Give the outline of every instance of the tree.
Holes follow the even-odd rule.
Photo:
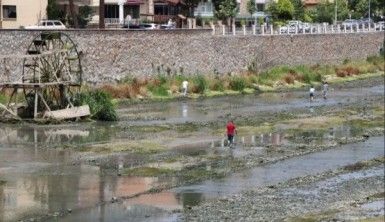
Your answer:
[[[270,12],[273,19],[273,20],[280,21],[284,21],[292,19],[294,14],[294,7],[292,3],[288,0],[278,0],[278,2],[272,1],[268,6],[267,12],[268,11]]]
[[[93,12],[92,8],[90,6],[87,5],[79,7],[79,12],[77,16],[79,26],[82,28],[84,28],[87,24],[89,22],[91,15],[92,17]]]
[[[56,2],[56,0],[48,0],[48,3],[46,8],[47,18],[48,19],[55,20],[59,20],[64,21],[64,13],[58,6]]]
[[[314,20],[317,22],[322,22],[333,23],[335,14],[335,3],[330,3],[329,1],[325,0],[318,4],[317,6],[314,13]],[[348,4],[346,0],[337,0],[337,20],[342,21],[340,20],[344,20],[349,17],[349,13]]]
[[[256,11],[256,5],[255,0],[248,0],[246,7],[248,12],[249,12],[251,17],[252,17],[252,16]]]
[[[105,28],[104,15],[105,17],[104,12],[104,6],[105,8],[104,0],[99,0],[99,27],[100,29],[104,29]]]
[[[220,10],[216,11],[216,16],[219,18],[226,19],[229,26],[231,25],[231,22],[236,15],[238,11],[237,3],[236,0],[223,0],[221,4],[219,5],[219,9]]]
[[[293,18],[298,20],[302,20],[302,21],[304,20],[305,12],[304,6],[302,0],[290,0],[294,8],[294,11]]]

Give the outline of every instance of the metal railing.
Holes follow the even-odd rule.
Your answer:
[[[375,32],[385,31],[384,25],[380,23],[367,23],[365,24],[351,24],[335,25],[317,24],[306,26],[291,26],[273,27],[272,25],[268,26],[263,25],[259,26],[252,25],[251,27],[241,26],[243,27],[230,26],[222,25],[212,26],[212,30],[213,35],[271,35],[289,35],[312,34],[324,34],[347,33]]]

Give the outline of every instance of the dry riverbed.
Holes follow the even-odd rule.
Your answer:
[[[184,217],[180,220],[189,221],[345,221],[349,220],[374,221],[383,221],[384,215],[384,158],[377,158],[371,160],[357,163],[353,165],[349,165],[334,171],[329,171],[324,173],[292,179],[286,182],[246,192],[203,204],[184,211]]]
[[[182,101],[121,105],[118,111],[121,118],[118,123],[87,123],[44,126],[0,126],[0,195],[22,199],[32,198],[29,202],[18,202],[19,205],[0,204],[0,221],[29,220],[42,221],[76,221],[83,217],[85,221],[103,220],[112,221],[126,218],[128,209],[136,209],[137,220],[161,221],[158,212],[166,215],[166,221],[182,220],[187,221],[282,220],[295,221],[369,218],[374,219],[384,215],[383,210],[375,211],[377,201],[383,201],[383,183],[378,182],[383,178],[383,159],[377,157],[384,132],[384,87],[373,80],[331,86],[331,98],[327,100],[318,99],[310,105],[304,92],[287,92],[247,96],[221,97],[204,100]],[[284,161],[303,157],[306,162],[310,154],[330,155],[341,151],[339,155],[352,155],[349,148],[362,146],[367,146],[372,160],[359,163],[347,161],[342,169],[336,162],[327,172],[310,170],[286,177],[284,173],[279,173],[280,182],[275,184],[245,187],[239,195],[235,186],[225,197],[203,198],[204,194],[191,194],[192,203],[183,199],[188,193],[179,190],[189,190],[189,186],[211,184],[220,181],[256,168],[264,170],[275,165],[285,173]],[[235,119],[238,129],[235,149],[227,148],[224,136],[224,126],[229,118]],[[101,206],[115,213],[100,215]],[[167,196],[165,200],[154,208],[153,203]],[[26,185],[24,192],[14,192]],[[319,166],[325,164],[316,156]],[[142,205],[131,205],[138,200]],[[302,160],[296,160],[295,169]],[[151,205],[151,212],[144,206]],[[354,190],[355,195],[347,195]],[[277,179],[268,175],[268,179]],[[362,155],[366,150],[359,150]],[[48,195],[51,202],[46,202]]]

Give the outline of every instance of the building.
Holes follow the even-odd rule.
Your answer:
[[[0,28],[8,29],[12,29],[19,28],[24,26],[33,25],[37,24],[39,20],[46,18],[46,9],[48,0],[0,0]]]
[[[152,21],[158,23],[165,23],[171,18],[176,20],[181,8],[181,0],[105,0],[104,15],[106,24],[122,24],[128,21],[132,23],[137,23],[140,21]],[[90,22],[92,24],[93,23],[97,24],[99,21],[99,0],[74,0],[75,12],[79,6],[86,5],[90,6],[93,10],[93,14],[94,13]],[[57,0],[59,5],[63,8],[65,12],[69,12],[68,0]]]
[[[269,1],[270,0],[255,0],[256,4],[256,12],[252,15],[250,15],[247,11],[247,1],[249,0],[237,0],[239,11],[237,17],[237,18],[242,19],[248,19],[258,17],[264,17],[266,16],[265,12],[264,12],[266,8]],[[214,6],[210,0],[206,1],[201,1],[197,7],[194,11],[194,16],[201,17],[214,17]]]

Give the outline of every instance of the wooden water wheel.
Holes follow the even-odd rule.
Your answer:
[[[18,92],[21,91],[25,99],[25,109],[21,112],[16,111],[17,115],[28,118],[43,118],[47,117],[56,118],[68,118],[82,116],[89,114],[89,109],[87,105],[84,110],[74,107],[73,102],[75,94],[79,91],[82,84],[82,69],[80,55],[73,40],[67,35],[61,32],[43,32],[35,37],[27,50],[27,55],[23,56],[23,70],[21,83],[6,83],[0,84],[5,87],[14,89],[6,109],[11,110],[10,104],[17,104]]]

